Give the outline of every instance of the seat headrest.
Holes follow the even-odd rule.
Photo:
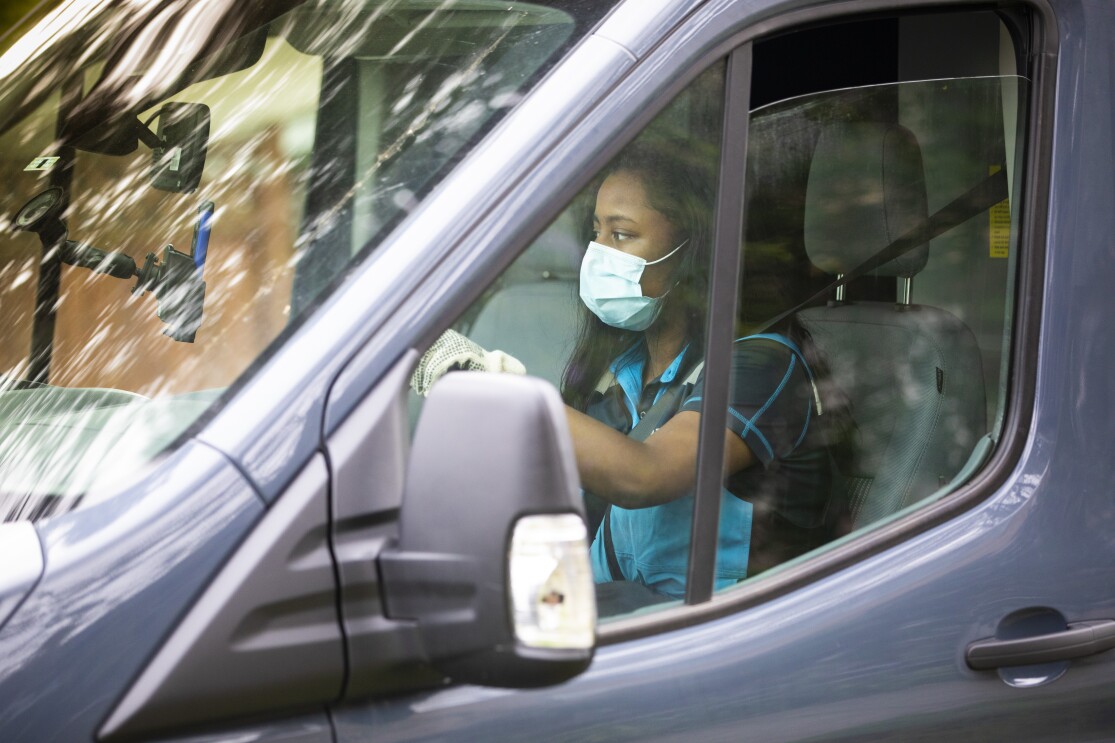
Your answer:
[[[568,209],[545,230],[519,258],[508,268],[504,275],[504,281],[515,283],[554,280],[576,281],[579,275],[581,261],[586,246],[579,240],[576,222]]]
[[[925,177],[920,147],[914,135],[900,124],[856,123],[831,125],[821,135],[811,161],[805,202],[804,239],[806,251],[812,263],[828,274],[846,274],[928,217]],[[878,276],[910,277],[923,269],[927,262],[929,245],[926,243],[877,268],[873,273]]]

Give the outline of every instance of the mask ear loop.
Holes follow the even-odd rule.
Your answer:
[[[678,252],[683,246],[689,242],[688,237],[672,250],[664,256],[654,261],[646,262],[644,265],[648,266],[657,264],[665,261]]]
[[[665,261],[675,254],[691,240],[687,238],[676,247],[664,256],[652,262],[646,262],[644,266],[654,265]],[[662,299],[672,292],[680,283],[680,278],[678,278],[670,288],[660,296],[654,299]],[[680,267],[680,263],[678,268],[674,268],[676,272]]]

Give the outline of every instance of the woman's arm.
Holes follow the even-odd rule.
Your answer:
[[[582,486],[619,507],[631,509],[655,506],[678,498],[692,488],[695,482],[700,415],[692,411],[683,411],[674,416],[644,442],[637,441],[614,430],[585,414],[567,407],[567,416],[573,440]],[[755,461],[752,452],[739,436],[730,431],[725,431],[726,453],[725,476],[750,467]]]

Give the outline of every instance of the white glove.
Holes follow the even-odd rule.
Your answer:
[[[525,374],[526,370],[522,363],[513,357],[501,351],[487,351],[466,337],[450,329],[440,336],[421,358],[410,380],[410,387],[421,396],[426,397],[434,383],[448,372],[460,370],[475,371],[504,372],[518,374]]]

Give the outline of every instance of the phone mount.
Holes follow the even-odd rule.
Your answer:
[[[161,263],[155,253],[148,254],[142,268],[137,271],[138,280],[132,292],[141,295],[151,290],[157,299],[157,317],[169,326],[163,330],[164,334],[176,341],[193,343],[202,319],[203,307],[206,286],[197,269],[192,256],[178,251],[171,244],[163,247]]]
[[[17,212],[12,223],[15,229],[35,233],[42,243],[44,254],[56,249],[62,263],[123,279],[139,277],[132,292],[141,295],[151,290],[157,299],[157,317],[168,326],[163,333],[175,341],[192,343],[201,323],[206,285],[201,276],[208,239],[208,225],[215,207],[208,201],[203,207],[199,225],[204,224],[203,241],[196,231],[194,239],[199,258],[178,251],[170,244],[162,249],[162,260],[154,253],[148,253],[142,269],[137,269],[133,258],[121,252],[101,250],[85,243],[68,240],[68,229],[61,217],[66,201],[62,188],[53,187],[35,196]]]

